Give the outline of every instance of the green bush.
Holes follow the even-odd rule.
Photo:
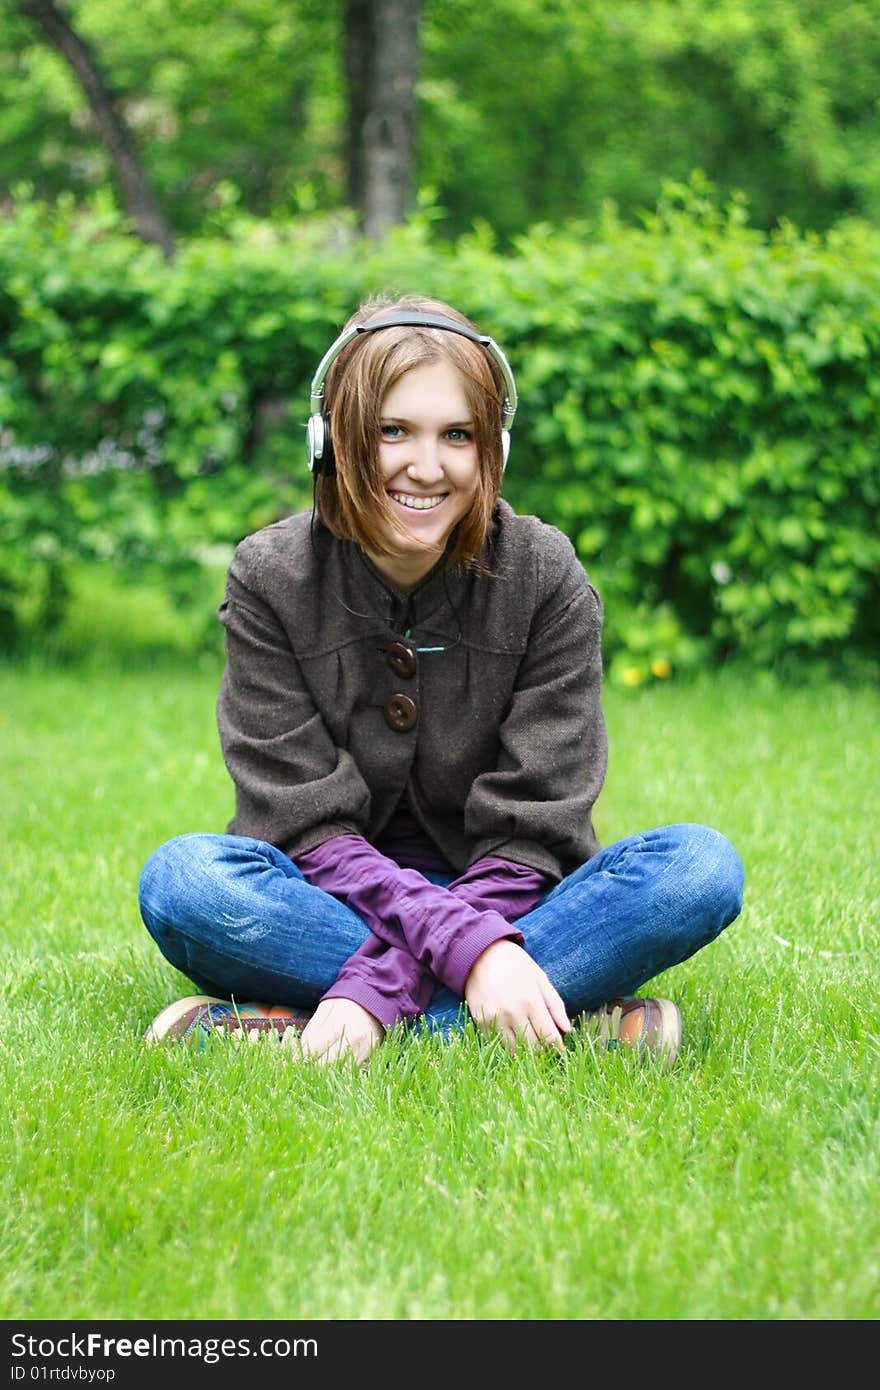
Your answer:
[[[749,227],[742,203],[722,207],[697,177],[686,186],[673,186],[641,228],[623,227],[610,212],[599,226],[536,227],[503,256],[486,227],[450,246],[435,243],[429,210],[378,246],[360,242],[347,224],[303,220],[284,226],[246,219],[232,220],[214,238],[191,240],[168,265],[99,203],[85,214],[66,201],[52,208],[22,199],[0,225],[0,617],[9,640],[61,621],[71,563],[101,558],[169,587],[179,601],[198,591],[201,567],[219,562],[241,535],[311,501],[303,441],[310,380],[319,358],[361,296],[380,290],[431,292],[460,306],[505,346],[521,393],[504,493],[517,510],[537,512],[569,533],[607,601],[607,659],[612,678],[634,684],[701,663],[736,657],[779,666],[792,659],[875,659],[880,646],[880,542],[876,522],[880,493],[880,233],[859,223],[843,223],[821,238],[786,225],[769,235]]]

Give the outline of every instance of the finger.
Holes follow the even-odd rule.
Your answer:
[[[337,1045],[327,1059],[335,1061],[349,1057],[362,1067],[366,1065],[372,1053],[375,1042],[372,1036],[355,1036],[350,1038],[344,1034],[339,1040]]]
[[[326,1017],[316,1012],[307,1022],[301,1033],[301,1037],[303,1041],[312,1044],[318,1039],[328,1034],[328,1028]]]
[[[497,1017],[489,1012],[484,1008],[477,1008],[477,1011],[472,1011],[472,1016],[480,1031],[485,1034],[490,1033],[496,1026],[499,1032],[505,1031],[500,1021]]]
[[[288,1054],[292,1053],[301,1058],[304,1054],[302,1044],[302,1034],[300,1030],[293,1025],[289,1025],[284,1031],[281,1041],[281,1045],[286,1058]]]
[[[310,1058],[318,1060],[325,1058],[327,1054],[339,1041],[339,1035],[335,1032],[328,1032],[322,1029],[317,1030],[309,1037],[307,1028],[303,1033],[301,1038],[303,1055]]]
[[[542,1046],[542,1040],[530,1017],[526,1016],[503,1020],[499,1018],[495,1020],[497,1031],[502,1038],[508,1050],[513,1051],[522,1046],[532,1049],[536,1049]]]
[[[311,1020],[306,1026],[300,1035],[300,1042],[303,1052],[307,1053],[311,1051],[321,1030],[314,1025],[314,1020]]]
[[[549,1009],[543,1008],[530,1018],[530,1027],[535,1037],[541,1045],[553,1046],[556,1050],[562,1050],[564,1046],[562,1034],[557,1026]]]
[[[350,1056],[360,1065],[364,1065],[369,1059],[376,1040],[372,1036],[354,1034],[350,1037],[344,1028],[341,1032],[323,1037],[320,1041],[316,1041],[306,1054],[318,1063],[330,1064]]]
[[[519,1026],[516,1020],[498,1013],[483,1010],[477,1013],[471,1014],[483,1034],[490,1038],[499,1037],[507,1049],[511,1050],[515,1048],[519,1033]]]
[[[321,1064],[331,1064],[350,1051],[350,1044],[343,1033],[325,1041],[320,1050],[313,1050],[310,1055],[313,1060]]]
[[[563,1000],[552,984],[547,980],[542,991],[544,1001],[556,1028],[563,1034],[570,1032],[573,1026],[568,1016]]]
[[[522,1030],[517,1030],[505,1027],[503,1028],[499,1027],[498,1031],[501,1035],[505,1046],[510,1052],[515,1052],[517,1048],[524,1039]]]
[[[518,1034],[518,1040],[533,1050],[537,1050],[543,1047],[544,1041],[531,1020],[527,1020],[525,1027]]]

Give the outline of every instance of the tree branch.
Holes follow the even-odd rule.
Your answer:
[[[134,138],[115,98],[104,79],[97,61],[88,45],[74,30],[52,0],[18,0],[19,11],[40,26],[48,43],[63,57],[75,74],[92,110],[101,138],[111,156],[125,211],[142,240],[160,245],[167,260],[174,254],[173,235],[138,156]]]

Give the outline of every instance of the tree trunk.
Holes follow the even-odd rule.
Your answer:
[[[172,233],[139,159],[133,136],[115,99],[105,82],[90,48],[76,33],[52,0],[19,0],[19,11],[40,25],[49,44],[58,51],[73,70],[88,100],[102,139],[112,158],[125,212],[133,223],[137,233],[144,241],[160,244],[167,260],[171,258],[174,250]]]
[[[379,239],[388,228],[404,221],[410,206],[415,116],[415,85],[419,53],[419,27],[421,0],[345,0],[345,67],[349,97],[348,138],[348,190],[350,202],[359,212],[364,233],[374,239]]]

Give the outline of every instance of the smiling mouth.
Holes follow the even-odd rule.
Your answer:
[[[447,494],[429,497],[424,497],[390,491],[388,495],[399,504],[407,509],[423,511],[433,510],[445,500]]]

